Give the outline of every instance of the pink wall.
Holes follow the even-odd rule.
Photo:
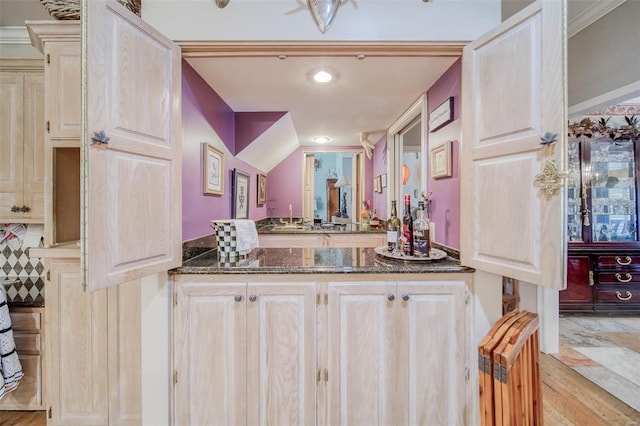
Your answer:
[[[386,153],[387,141],[387,135],[385,133],[376,144],[373,153],[373,170],[371,180],[372,181],[373,177],[382,174],[387,173]],[[377,213],[379,218],[384,220],[388,219],[387,206],[388,188],[383,188],[383,193],[374,193],[372,188],[373,199],[372,200],[372,207]],[[388,178],[387,182],[391,182]]]
[[[436,233],[435,240],[453,248],[460,248],[460,181],[459,158],[459,140],[452,143],[452,176],[435,180],[429,177],[427,184],[430,191],[432,191],[431,220],[436,224]],[[461,59],[458,59],[427,92],[429,113],[443,102],[450,97],[454,97],[454,121],[460,117],[460,91],[461,69]]]
[[[235,133],[235,120],[233,111],[226,104],[184,60],[183,63],[182,89],[183,133],[183,187],[182,194],[183,211],[182,215],[183,237],[185,241],[211,234],[210,220],[231,218],[231,170],[237,168],[251,175],[249,215],[253,219],[261,219],[267,216],[267,206],[257,207],[256,202],[257,175],[260,171],[233,157]],[[224,195],[220,196],[204,195],[202,189],[202,142],[208,142],[225,151],[224,156],[225,173],[224,178]]]
[[[310,148],[300,147],[282,161],[268,173],[267,196],[269,208],[268,215],[271,217],[285,217],[289,216],[289,205],[293,205],[293,215],[298,217],[302,216],[303,171],[304,151]],[[365,200],[371,200],[373,193],[373,162],[365,157],[365,189],[364,187]],[[361,150],[361,147],[345,147],[345,149]]]
[[[287,112],[241,112],[235,114],[235,154],[240,152],[254,141],[259,136],[263,133],[283,116]]]

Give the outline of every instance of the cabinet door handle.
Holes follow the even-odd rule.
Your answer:
[[[625,273],[625,278],[623,279],[621,274],[620,273],[616,273],[615,275],[616,279],[620,282],[624,282],[624,283],[628,282],[632,280],[632,275],[629,273]]]
[[[631,299],[632,298],[632,294],[630,291],[626,291],[625,294],[626,297],[622,297],[620,291],[616,291],[616,295],[619,300],[623,301],[627,301]]]
[[[257,300],[257,296],[253,294],[249,296],[249,301],[251,302],[255,302]]]
[[[13,213],[20,211],[20,207],[19,207],[15,205],[14,204],[11,208],[11,212],[15,212]]]
[[[235,295],[234,300],[237,302],[241,302],[243,298],[244,297],[240,294],[236,294],[238,295]]]
[[[29,212],[31,210],[29,206],[23,205],[24,206],[20,207],[20,211],[24,213]]]
[[[395,295],[391,293],[390,292],[387,296],[388,300],[390,301],[394,301],[395,299]]]
[[[404,301],[408,301],[410,298],[409,294],[404,294],[403,293],[402,298]]]
[[[627,256],[625,257],[625,261],[622,261],[622,259],[620,257],[616,256],[615,259],[618,264],[624,266],[631,264],[632,260],[629,256]]]

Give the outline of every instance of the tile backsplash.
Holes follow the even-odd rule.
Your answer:
[[[17,277],[20,278],[37,278],[42,276],[44,272],[44,265],[40,258],[30,258],[28,254],[30,247],[42,247],[43,230],[42,225],[36,224],[0,224],[0,279]]]

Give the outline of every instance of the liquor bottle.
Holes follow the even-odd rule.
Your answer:
[[[417,213],[417,218],[414,224],[414,248],[415,256],[422,257],[428,257],[431,249],[430,236],[430,230],[429,221],[427,217],[426,212],[424,209],[424,204],[421,200],[418,204],[419,206]]]
[[[363,207],[361,213],[361,228],[364,232],[364,230],[369,230],[370,228],[370,213],[369,206],[367,201],[363,201]]]
[[[391,215],[387,222],[386,226],[387,234],[387,247],[389,252],[394,252],[397,248],[401,221],[397,215],[396,201],[394,199],[391,203]]]
[[[402,227],[402,231],[403,251],[405,255],[412,256],[414,255],[414,250],[413,229],[414,227],[413,218],[411,214],[411,208],[410,204],[411,196],[405,193],[404,200],[404,213]]]

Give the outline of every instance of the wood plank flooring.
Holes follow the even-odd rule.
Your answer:
[[[640,426],[640,413],[634,410],[564,364],[552,356],[541,353],[540,362],[541,379],[543,383],[542,391],[543,395],[544,426]],[[0,426],[46,426],[45,412],[5,412],[0,412]]]

